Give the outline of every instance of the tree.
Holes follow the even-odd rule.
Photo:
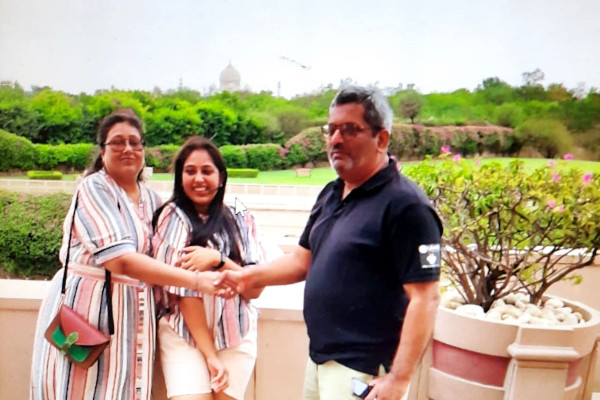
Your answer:
[[[402,93],[399,98],[399,113],[402,117],[411,119],[411,124],[414,124],[414,119],[418,116],[420,111],[424,104],[424,97],[416,91],[412,90],[407,90]]]
[[[510,85],[496,77],[491,77],[484,80],[480,86],[475,91],[482,97],[483,103],[491,103],[499,105],[511,101],[514,97],[514,90]]]
[[[537,68],[534,71],[522,73],[523,82],[525,86],[534,86],[541,85],[541,82],[545,79],[545,75],[541,69]]]
[[[543,154],[547,158],[553,158],[559,154],[568,152],[573,146],[573,138],[565,126],[560,121],[545,119],[529,119],[522,124],[517,130],[517,134],[524,144],[532,146]]]
[[[53,144],[78,142],[80,139],[81,126],[80,125],[82,114],[81,108],[75,105],[71,98],[66,93],[52,91],[51,89],[45,89],[35,94],[32,99],[32,107],[39,117],[39,126],[40,130],[38,139],[40,143],[48,143]]]
[[[558,84],[554,83],[549,85],[547,89],[548,99],[551,101],[555,101],[560,102],[570,100],[573,96],[562,84]]]

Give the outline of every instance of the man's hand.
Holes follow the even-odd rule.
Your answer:
[[[181,250],[185,254],[177,260],[175,265],[182,268],[194,271],[209,271],[220,263],[220,254],[217,250],[196,246],[189,246]]]
[[[388,374],[382,377],[375,378],[369,382],[369,385],[373,387],[369,394],[364,400],[398,400],[403,398],[408,389],[410,382],[404,382],[396,378],[392,374]]]
[[[203,293],[215,295],[226,298],[230,298],[237,295],[236,285],[229,281],[223,281],[221,278],[221,273],[214,271],[206,271],[202,272],[196,272],[197,281],[196,286],[197,290]]]
[[[220,289],[228,289],[226,288],[235,289],[239,293],[240,293],[249,288],[248,278],[248,274],[243,271],[237,271],[227,270],[220,273],[216,280],[214,281],[214,285]]]

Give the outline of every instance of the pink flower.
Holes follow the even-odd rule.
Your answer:
[[[549,209],[553,209],[556,205],[556,202],[555,201],[551,199],[552,200],[548,200],[547,205]]]
[[[557,207],[555,211],[558,212],[562,213],[563,211],[564,213],[565,207],[564,205],[561,205]]]
[[[582,183],[585,184],[589,184],[593,178],[593,173],[589,172],[587,173],[585,173],[582,177]]]
[[[474,165],[476,166],[480,166],[481,162],[481,159],[477,158],[476,160],[475,158]]]
[[[461,159],[461,155],[459,154],[455,154],[453,157],[453,161],[455,162],[459,162]]]
[[[553,173],[552,177],[552,181],[555,182],[559,182],[561,178],[560,174],[555,172],[556,173]]]
[[[450,153],[451,151],[451,150],[450,146],[446,145],[441,147],[441,153],[446,154]]]
[[[548,166],[551,168],[553,168],[556,164],[554,160],[549,160],[548,162]]]
[[[569,153],[568,153],[566,154],[565,154],[563,158],[568,161],[573,160],[573,154]]]

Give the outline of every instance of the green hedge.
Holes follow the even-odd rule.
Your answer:
[[[465,156],[485,153],[499,155],[513,155],[521,149],[522,143],[513,129],[499,126],[449,126],[429,127],[421,125],[394,124],[390,141],[390,153],[401,159],[418,159],[428,155],[439,155],[443,146],[449,146],[452,152]]]
[[[62,180],[63,174],[59,171],[28,171],[27,175],[29,179],[55,180]]]
[[[36,152],[36,167],[44,170],[51,170],[59,166],[81,171],[89,165],[96,154],[96,145],[89,143],[81,143],[79,144],[60,144],[56,145],[40,144],[34,144]]]
[[[179,146],[175,145],[162,145],[154,147],[150,147],[146,149],[146,165],[155,169],[164,171],[169,169],[171,165],[174,156],[179,149]]]
[[[288,166],[299,165],[303,165],[308,162],[314,162],[327,161],[325,140],[320,127],[311,127],[304,130],[286,142],[285,146],[289,151],[286,162]]]
[[[0,129],[0,171],[8,171],[12,169],[29,170],[35,167],[34,161],[36,158],[36,151],[33,144],[27,139]]]
[[[9,276],[17,278],[38,278],[51,277],[57,269],[61,267],[58,255],[62,237],[62,227],[72,196],[63,193],[39,196],[0,191],[0,217],[3,221],[0,225],[0,266]]]
[[[255,178],[259,175],[259,170],[257,169],[243,168],[235,169],[237,168],[228,168],[227,171],[228,177],[243,178]]]
[[[286,160],[287,150],[278,144],[257,144],[255,145],[244,145],[240,146],[230,145],[226,145],[219,148],[225,160],[227,166],[233,168],[251,168],[261,170],[266,170],[281,169],[286,167]]]
[[[279,144],[257,144],[253,145],[247,145],[243,146],[246,153],[247,163],[245,167],[248,168],[255,168],[261,170],[266,170],[281,169],[285,167],[285,150]]]

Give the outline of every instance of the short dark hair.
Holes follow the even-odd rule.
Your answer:
[[[144,136],[142,120],[139,117],[133,110],[128,108],[126,109],[122,109],[116,110],[101,120],[97,133],[96,142],[100,149],[104,149],[107,136],[112,127],[118,123],[124,122],[136,129],[139,133],[142,140],[143,140]],[[100,154],[99,153],[91,166],[87,169],[86,176],[96,172],[97,172],[103,168],[103,162]],[[138,175],[138,180],[141,180],[142,171]]]
[[[353,103],[361,104],[364,108],[364,119],[367,123],[374,133],[378,132],[383,129],[385,129],[391,132],[393,116],[393,113],[386,98],[381,91],[375,88],[370,88],[355,86],[348,86],[339,91],[330,105],[330,109],[338,105]]]

